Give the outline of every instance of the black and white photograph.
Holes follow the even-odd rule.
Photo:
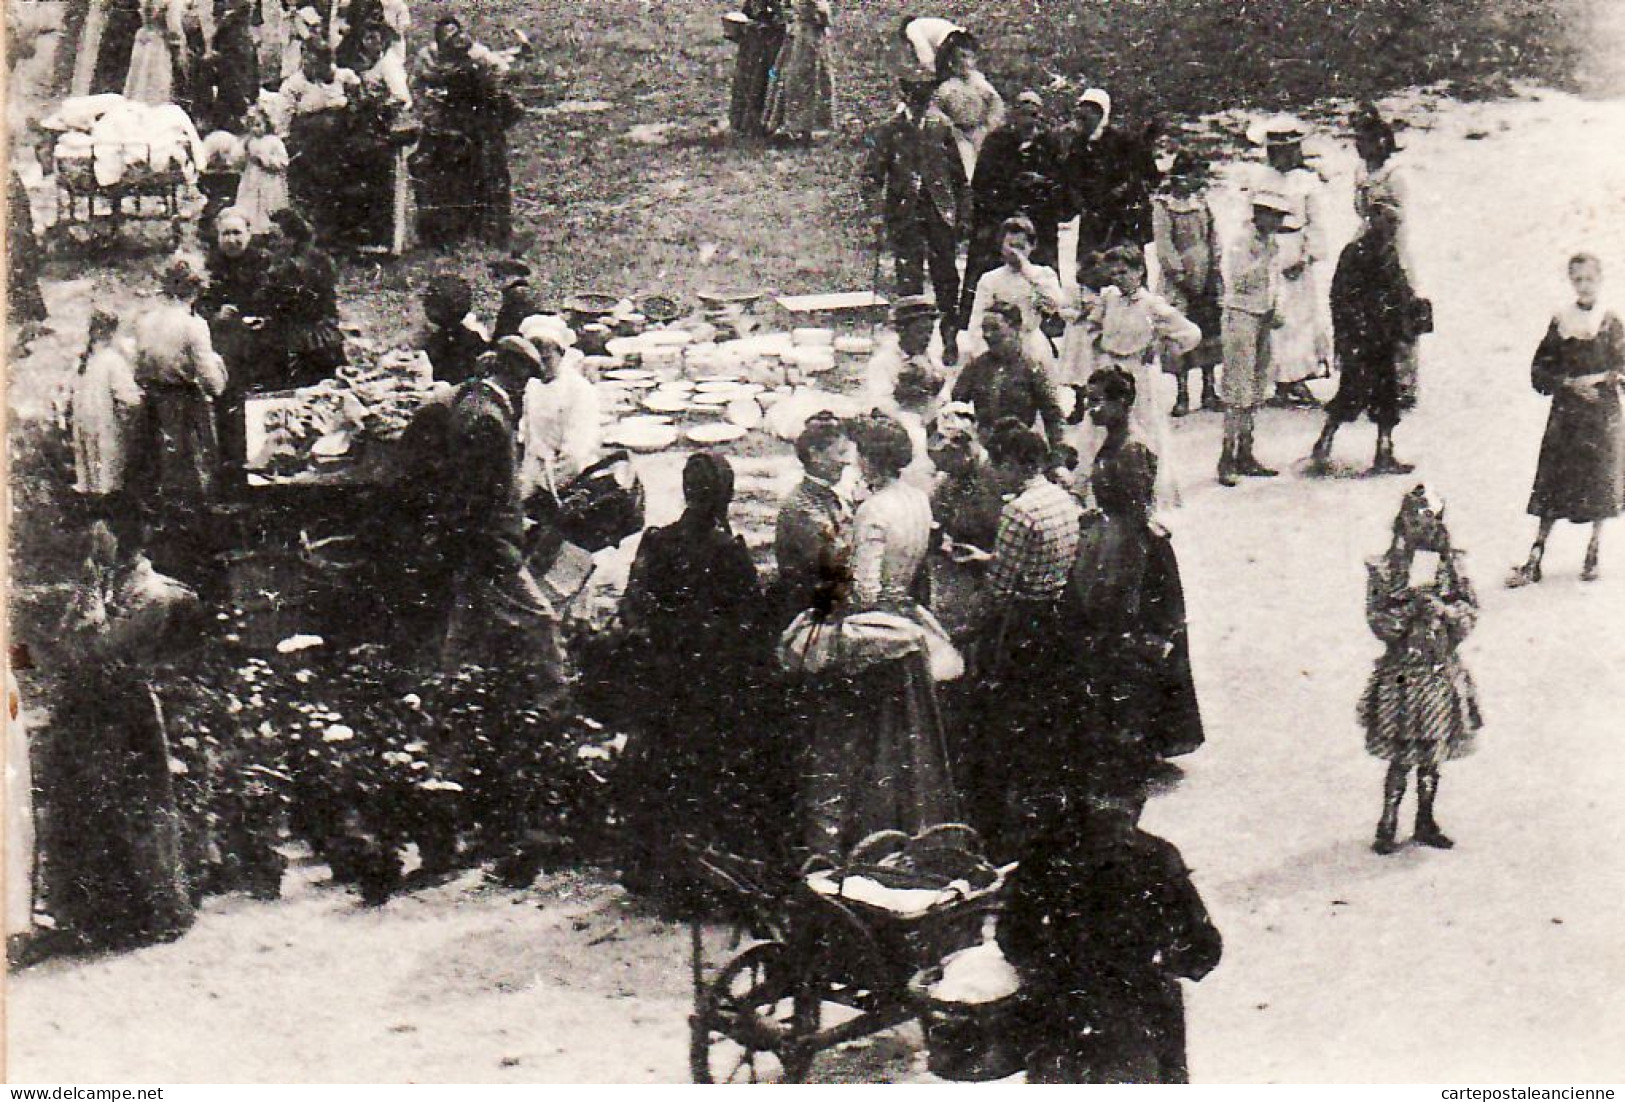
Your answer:
[[[0,1081],[33,1085],[340,1084],[1360,1084],[1590,1088],[1625,1082],[1625,529],[1625,265],[1625,0],[0,0],[5,24],[4,975]]]

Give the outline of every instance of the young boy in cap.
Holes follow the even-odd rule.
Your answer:
[[[1226,407],[1223,444],[1217,475],[1223,486],[1235,486],[1240,475],[1271,477],[1279,473],[1260,464],[1253,452],[1254,412],[1269,401],[1274,384],[1272,335],[1281,325],[1277,235],[1294,223],[1289,202],[1280,196],[1266,193],[1254,195],[1249,232],[1227,258],[1222,329],[1224,367],[1219,390]]]
[[[910,295],[897,300],[892,307],[891,321],[896,343],[886,340],[871,358],[868,368],[867,386],[873,398],[882,403],[893,401],[900,407],[929,419],[935,400],[943,389],[945,378],[942,363],[930,352],[930,343],[939,318],[937,306],[926,295]]]

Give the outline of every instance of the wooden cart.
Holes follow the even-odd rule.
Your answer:
[[[801,877],[777,872],[763,863],[705,849],[694,858],[702,878],[716,888],[736,934],[735,947],[744,944],[718,971],[707,966],[704,925],[697,920],[692,927],[692,975],[696,1000],[691,1018],[691,1072],[694,1082],[804,1082],[819,1051],[920,1018],[928,1026],[931,1009],[909,989],[915,973],[980,940],[985,920],[996,908],[1002,881],[979,893],[958,896],[920,913],[903,915],[837,895],[821,894]],[[824,1024],[826,1004],[857,1012],[832,1021]]]

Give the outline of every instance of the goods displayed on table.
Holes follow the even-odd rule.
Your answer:
[[[863,411],[862,403],[838,390],[873,352],[876,343],[870,336],[838,334],[832,327],[800,326],[788,332],[762,329],[754,318],[741,324],[760,294],[701,295],[702,316],[651,326],[654,311],[669,317],[677,304],[642,299],[643,310],[632,312],[632,300],[585,294],[573,296],[565,306],[579,333],[588,328],[614,329],[620,334],[606,339],[602,352],[586,356],[582,365],[599,383],[604,413],[606,442],[647,454],[685,446],[715,447],[739,443],[757,432],[792,441],[810,415],[823,411],[851,417]]]
[[[202,142],[192,121],[183,109],[173,104],[149,106],[112,93],[68,99],[40,124],[44,129],[61,134],[53,147],[59,182],[85,188],[95,187],[134,186],[148,181],[180,182],[193,180],[202,158]]]
[[[248,467],[262,483],[292,480],[334,471],[355,463],[370,444],[397,440],[423,405],[450,397],[451,386],[433,381],[430,363],[421,352],[395,350],[370,363],[361,355],[358,362],[338,368],[333,378],[296,390],[250,396],[245,403]]]

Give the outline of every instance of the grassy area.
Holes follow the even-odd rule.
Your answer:
[[[584,8],[558,0],[465,0],[421,13],[425,29],[442,9],[465,13],[488,41],[518,27],[537,44],[541,65],[524,90],[535,111],[515,135],[517,198],[543,281],[551,290],[662,291],[681,295],[712,287],[752,286],[791,292],[868,287],[873,278],[871,238],[853,180],[863,129],[889,111],[894,93],[882,61],[884,42],[904,15],[928,11],[963,20],[985,41],[984,67],[1005,93],[1064,81],[1071,91],[1051,98],[1059,106],[1089,83],[1107,87],[1125,117],[1177,120],[1220,109],[1303,106],[1329,97],[1362,98],[1417,84],[1452,81],[1463,95],[1496,92],[1513,76],[1563,84],[1574,68],[1592,0],[1357,0],[937,0],[837,0],[838,135],[813,150],[735,149],[709,129],[725,111],[734,53],[718,32],[725,5],[681,0],[603,0]],[[645,145],[627,139],[631,126],[672,125],[667,145]],[[548,113],[548,106],[571,100],[609,102],[613,109],[595,113]],[[446,264],[430,258],[404,267],[414,283],[419,269]]]

